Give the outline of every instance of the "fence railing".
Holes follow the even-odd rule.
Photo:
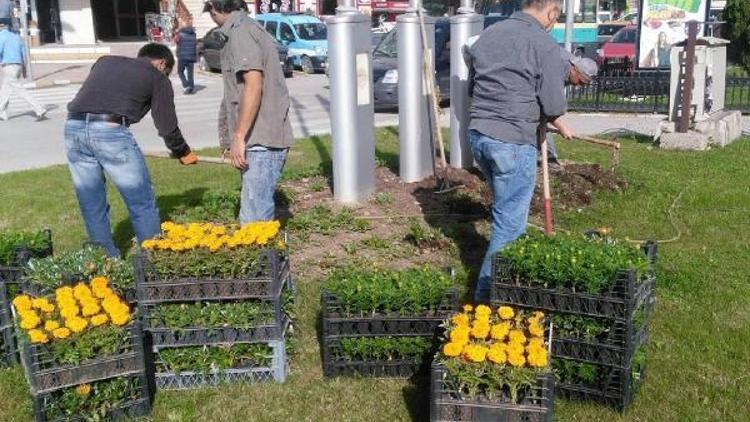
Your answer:
[[[592,83],[586,86],[569,88],[567,94],[569,110],[573,111],[588,112],[646,113],[667,114],[669,110],[670,73],[666,71],[640,71],[636,72],[616,72],[598,76]],[[750,114],[750,76],[730,73],[726,80],[726,86],[725,109],[739,110],[743,113]]]

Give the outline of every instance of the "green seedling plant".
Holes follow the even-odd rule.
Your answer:
[[[566,289],[594,294],[601,294],[611,287],[619,272],[633,269],[640,280],[650,271],[650,264],[647,258],[638,247],[609,239],[587,239],[582,236],[569,235],[561,233],[548,237],[540,233],[530,233],[502,249],[499,253],[502,258],[507,259],[515,283],[548,288]]]
[[[414,361],[420,364],[427,355],[434,349],[434,345],[431,339],[427,337],[399,337],[385,336],[383,337],[366,337],[342,338],[340,342],[341,348],[338,358],[350,361],[390,361],[401,360]]]
[[[132,401],[141,399],[140,381],[136,378],[116,378],[68,388],[52,393],[44,408],[45,420],[70,420],[99,421],[108,420],[107,415],[112,411]]]
[[[201,373],[208,373],[222,371],[229,369],[243,369],[270,365],[272,357],[272,348],[266,344],[259,343],[257,344],[243,344],[208,346],[197,346],[161,349],[158,353],[156,368],[157,372],[168,373],[194,372]]]
[[[21,249],[28,251],[31,257],[43,257],[44,254],[48,253],[52,246],[50,240],[46,231],[31,232],[21,231],[16,232],[5,232],[0,235],[0,266],[4,266],[19,265],[16,261],[16,254]]]
[[[443,302],[446,295],[453,285],[451,277],[444,271],[428,267],[415,268],[400,271],[376,269],[372,270],[355,267],[337,268],[325,282],[324,289],[337,297],[341,304],[344,313],[348,316],[370,316],[378,314],[423,315],[433,315]]]
[[[240,207],[240,193],[237,189],[230,191],[208,191],[203,194],[197,204],[177,206],[170,216],[171,220],[178,223],[188,223],[198,221],[203,221],[221,223],[227,223],[236,221]]]
[[[270,303],[258,301],[240,301],[227,303],[215,302],[202,302],[178,304],[166,304],[158,305],[155,309],[154,315],[150,318],[151,327],[165,327],[171,329],[182,329],[196,327],[214,329],[229,327],[240,329],[246,329],[273,322],[273,307]]]
[[[108,257],[103,249],[97,246],[87,245],[83,249],[63,252],[51,257],[33,259],[28,262],[24,279],[29,282],[42,288],[43,292],[50,293],[57,287],[64,284],[74,283],[82,280],[86,280],[96,276],[105,276],[116,289],[121,291],[135,287],[135,278],[132,265],[128,262],[117,258]]]
[[[199,248],[177,252],[169,250],[160,250],[150,251],[148,257],[149,262],[158,278],[163,281],[187,278],[236,279],[245,279],[255,277],[264,270],[268,258],[269,248],[283,249],[283,243],[273,242],[263,247],[257,246],[245,246],[241,248],[221,248],[213,252],[205,248]]]
[[[48,352],[52,362],[56,365],[78,365],[89,360],[104,358],[124,353],[130,352],[130,333],[125,327],[103,326],[90,329],[66,339],[59,339],[42,346]]]

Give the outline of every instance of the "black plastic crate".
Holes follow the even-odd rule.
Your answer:
[[[18,363],[18,357],[15,330],[10,310],[7,306],[0,306],[0,366],[7,364],[14,364]],[[0,303],[4,304],[8,303],[6,286],[4,282],[0,282]]]
[[[642,307],[640,312],[644,312],[639,326],[633,312],[628,319],[598,319],[608,327],[603,335],[594,339],[586,339],[554,333],[552,337],[552,354],[553,358],[569,359],[587,363],[619,367],[624,368],[628,365],[636,350],[646,343],[648,339],[650,319],[655,305],[655,296],[653,291]]]
[[[655,280],[652,269],[648,274],[638,278],[634,269],[621,270],[616,276],[608,291],[596,295],[564,289],[546,288],[519,284],[514,280],[512,267],[508,261],[497,253],[493,260],[493,278],[491,292],[492,302],[528,307],[554,312],[560,312],[595,317],[618,318],[627,318],[633,310],[637,309],[650,297],[650,293],[654,290]],[[657,247],[655,242],[651,241],[641,245],[642,251],[646,254],[652,266],[656,259]]]
[[[44,232],[48,240],[49,247],[41,251],[35,253],[24,247],[17,248],[14,252],[14,260],[8,266],[0,266],[0,282],[12,282],[19,281],[23,275],[24,271],[24,267],[29,260],[33,258],[43,258],[53,255],[52,236],[51,230],[45,228]]]
[[[340,376],[401,377],[409,377],[417,373],[426,371],[434,351],[422,361],[410,360],[387,361],[383,360],[361,361],[351,361],[343,358],[339,352],[341,338],[366,337],[430,337],[437,349],[439,343],[440,327],[447,318],[458,310],[457,290],[452,288],[447,290],[437,310],[426,312],[420,315],[378,314],[366,317],[347,315],[339,299],[329,292],[323,291],[321,295],[322,319],[322,354],[324,374],[329,377]]]
[[[355,376],[379,378],[408,378],[416,374],[428,372],[430,362],[440,344],[437,338],[433,338],[434,347],[420,359],[378,360],[350,360],[343,357],[340,351],[340,339],[332,339],[326,340],[323,346],[324,362],[324,373],[326,377],[349,376]]]
[[[125,401],[110,409],[103,415],[99,415],[104,420],[110,421],[115,420],[129,420],[141,417],[146,416],[151,412],[152,396],[149,381],[144,373],[127,377],[124,379],[131,383],[124,393],[132,398]],[[59,405],[59,395],[63,391],[59,390],[54,392],[33,396],[33,407],[36,422],[55,422],[82,421],[85,420],[78,415],[68,415]]]
[[[236,300],[216,299],[210,295],[206,298],[194,298],[178,302],[171,300],[162,301],[144,296],[146,291],[139,286],[138,290],[141,296],[138,302],[139,310],[142,319],[144,330],[148,332],[155,347],[185,346],[200,345],[263,342],[283,339],[284,333],[291,322],[283,310],[285,289],[292,291],[291,275],[287,271],[285,280],[283,284],[274,285],[275,290],[270,298],[260,299],[247,298]],[[185,303],[208,302],[241,302],[243,301],[256,301],[265,308],[262,310],[263,322],[247,327],[229,327],[213,328],[196,326],[184,328],[169,328],[159,313],[159,305]],[[199,281],[187,288],[198,286],[198,291],[206,291]],[[207,285],[213,285],[212,281]]]
[[[267,342],[272,350],[270,365],[248,365],[244,367],[204,372],[191,371],[173,372],[160,372],[158,369],[154,370],[154,375],[156,388],[162,390],[182,390],[214,387],[225,384],[246,383],[254,383],[267,381],[284,382],[288,374],[288,365],[285,339]],[[159,349],[154,349],[154,362],[160,361]]]
[[[515,404],[510,402],[508,398],[501,395],[493,399],[475,400],[464,400],[461,395],[452,385],[451,378],[446,369],[437,363],[433,363],[431,371],[430,421],[435,422],[459,421],[526,422],[552,422],[554,412],[554,377],[550,374],[540,375],[537,380],[537,384],[523,394],[519,395],[519,403]]]
[[[143,336],[140,321],[134,321],[127,327],[128,333],[128,339],[119,352],[111,356],[89,360],[77,365],[60,365],[54,362],[44,345],[31,344],[25,341],[21,341],[21,360],[33,395],[40,395],[64,388],[116,377],[136,375],[145,371]]]
[[[572,382],[568,380],[558,380],[556,384],[556,393],[560,396],[572,400],[593,402],[619,410],[623,411],[633,402],[646,374],[645,367],[635,368],[629,365],[623,368],[616,367],[596,366],[601,375],[593,382]]]

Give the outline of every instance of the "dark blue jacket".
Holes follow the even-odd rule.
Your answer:
[[[179,30],[176,53],[178,60],[189,61],[195,62],[197,58],[196,53],[196,47],[197,37],[194,28],[190,27],[184,27]]]

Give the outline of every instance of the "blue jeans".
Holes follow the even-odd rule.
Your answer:
[[[182,87],[186,89],[193,89],[195,88],[193,75],[194,71],[194,62],[178,59],[178,74],[181,81]]]
[[[110,256],[119,256],[119,251],[114,244],[110,224],[110,209],[107,199],[106,177],[110,178],[119,191],[128,209],[131,222],[139,243],[160,233],[160,219],[148,170],[141,152],[130,130],[126,127],[115,123],[68,120],[65,125],[65,145],[69,168],[81,211],[90,240],[102,245]]]
[[[525,233],[526,229],[530,204],[536,181],[536,163],[537,151],[535,146],[508,143],[488,137],[476,131],[469,131],[469,142],[473,155],[485,175],[493,194],[491,234],[490,242],[480,272],[475,292],[475,303],[485,303],[489,301],[492,272],[492,258],[496,252]]]
[[[242,180],[241,201],[239,220],[242,225],[256,221],[266,221],[275,219],[275,210],[274,195],[277,183],[284,165],[287,154],[287,149],[272,149],[259,146],[254,146],[246,151],[247,167],[241,173]]]

